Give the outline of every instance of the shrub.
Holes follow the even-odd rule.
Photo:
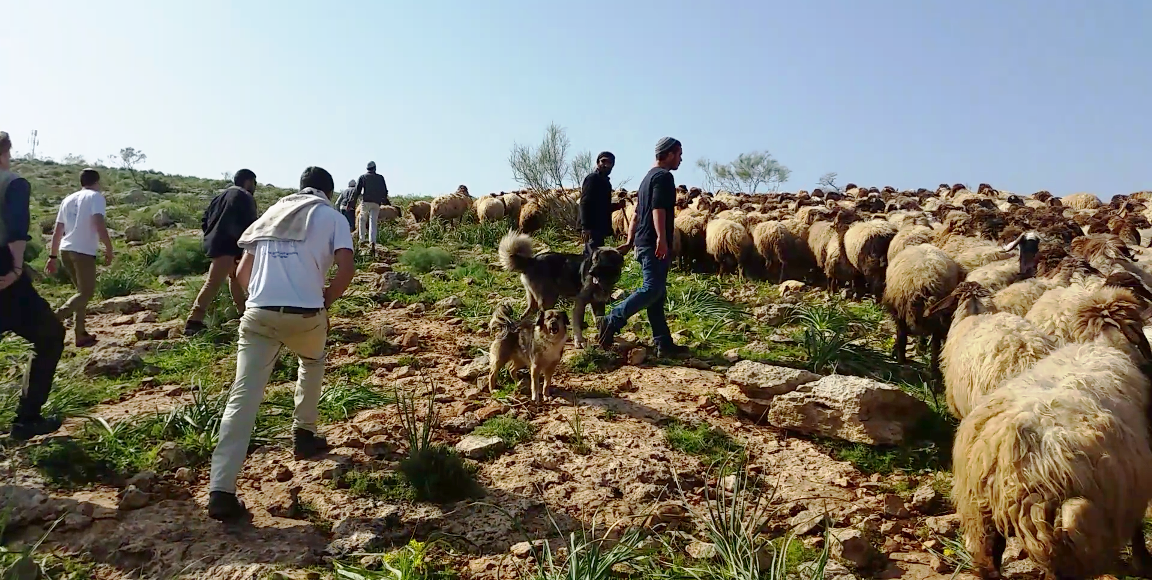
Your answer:
[[[478,435],[500,438],[508,448],[531,439],[535,432],[535,427],[530,423],[522,419],[508,415],[491,418],[473,432]]]
[[[183,237],[177,237],[168,245],[161,249],[151,266],[152,272],[158,275],[171,275],[169,276],[200,274],[207,272],[211,259],[205,254],[199,241],[191,238]]]
[[[455,260],[448,251],[438,247],[413,247],[402,254],[399,259],[400,263],[414,271],[420,273],[426,273],[435,269],[442,269],[452,264]]]
[[[126,268],[118,268],[103,273],[97,278],[96,289],[98,295],[103,299],[129,295],[146,287],[143,275],[140,271]]]

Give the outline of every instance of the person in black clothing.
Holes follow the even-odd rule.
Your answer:
[[[377,238],[379,209],[381,205],[390,205],[387,186],[383,176],[376,172],[376,165],[374,161],[370,161],[367,165],[367,172],[360,177],[352,197],[352,202],[354,206],[357,200],[361,200],[360,213],[360,222],[356,231],[357,237],[356,246],[363,242],[364,233],[368,233],[372,255],[375,255],[375,247]]]
[[[627,320],[641,310],[646,310],[651,328],[658,358],[684,354],[684,348],[674,344],[666,321],[664,308],[667,291],[667,278],[671,261],[670,246],[673,238],[676,192],[675,180],[671,172],[680,166],[683,154],[681,142],[666,136],[656,145],[656,163],[639,184],[637,211],[627,241],[621,248],[623,253],[635,246],[643,277],[641,287],[615,307],[599,324],[598,345],[608,351],[613,344],[615,335],[622,329]]]
[[[203,285],[195,300],[184,328],[184,334],[189,337],[206,329],[203,319],[223,284],[227,280],[233,302],[239,314],[243,314],[246,292],[237,278],[237,265],[244,252],[236,245],[241,235],[259,216],[254,196],[256,188],[256,175],[251,170],[242,169],[234,175],[234,184],[218,193],[211,201],[202,218],[203,246],[208,257],[212,260]]]
[[[11,332],[32,343],[34,354],[23,387],[10,433],[11,439],[24,440],[56,431],[62,425],[58,418],[44,418],[40,411],[49,397],[56,368],[64,348],[65,329],[51,307],[36,291],[25,268],[25,247],[32,238],[29,234],[30,212],[29,208],[31,187],[29,182],[10,171],[12,143],[8,133],[0,132],[0,336]]]
[[[612,185],[609,178],[615,162],[615,156],[610,152],[604,151],[597,156],[596,167],[583,181],[579,202],[582,237],[585,243],[584,258],[589,258],[594,250],[604,245],[605,241],[612,233]]]
[[[334,205],[347,220],[351,231],[355,231],[356,225],[355,219],[356,213],[353,197],[357,184],[356,180],[350,180],[347,188],[340,193]]]

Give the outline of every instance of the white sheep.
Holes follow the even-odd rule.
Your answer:
[[[706,251],[719,264],[720,273],[736,271],[744,278],[744,264],[747,257],[746,252],[752,248],[752,239],[746,228],[739,223],[730,220],[720,219],[712,219],[706,224],[705,235]]]
[[[959,265],[941,250],[929,244],[919,244],[902,250],[887,267],[885,278],[885,288],[881,302],[894,318],[897,330],[892,354],[901,365],[906,362],[907,339],[909,334],[930,336],[931,364],[934,374],[939,374],[939,350],[951,320],[939,315],[929,316],[928,311],[930,306],[951,293],[961,281],[962,271]]]
[[[1142,305],[1125,289],[1101,289],[1078,310],[1077,342],[1058,349],[984,398],[961,422],[953,450],[953,498],[962,523],[965,544],[982,578],[997,578],[1006,536],[1018,536],[1029,556],[1049,578],[1086,579],[1121,571],[1119,553],[1131,539],[1139,575],[1146,576],[1152,568],[1142,529],[1143,517],[1152,495],[1152,443],[1149,436],[1150,379],[1139,368],[1152,358],[1152,349],[1142,331]]]
[[[963,419],[983,397],[994,390],[1004,381],[1021,373],[1057,347],[1052,338],[1018,315],[997,311],[991,301],[991,293],[976,282],[966,281],[959,284],[951,294],[931,308],[942,313],[953,311],[951,325],[940,355],[940,363],[948,406],[954,416]]]

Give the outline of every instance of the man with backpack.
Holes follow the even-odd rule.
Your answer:
[[[24,440],[56,431],[61,425],[60,419],[43,417],[41,410],[49,397],[56,368],[64,348],[65,329],[49,305],[37,292],[26,269],[25,252],[29,236],[31,184],[11,171],[11,156],[12,142],[7,132],[0,132],[0,336],[11,332],[30,342],[33,346],[34,354],[27,373],[10,433],[11,439]]]
[[[374,256],[377,237],[380,205],[389,205],[388,190],[384,177],[376,172],[376,165],[374,161],[370,161],[367,165],[367,172],[359,177],[352,199],[353,206],[357,200],[361,200],[359,226],[357,230],[356,246],[362,245],[364,233],[367,233],[373,257]]]
[[[251,170],[241,169],[235,174],[232,185],[218,193],[211,201],[202,218],[203,247],[211,262],[205,281],[194,302],[184,329],[184,336],[192,336],[206,329],[203,319],[222,285],[227,281],[233,302],[239,314],[243,315],[246,296],[246,290],[237,278],[237,265],[243,253],[238,244],[241,235],[258,217],[254,193],[256,189],[256,175]]]
[[[343,216],[344,215],[348,222],[350,230],[354,230],[356,226],[356,210],[353,197],[357,183],[356,180],[350,180],[347,188],[342,191],[334,204]]]

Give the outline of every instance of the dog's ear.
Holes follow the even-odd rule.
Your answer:
[[[537,317],[536,326],[540,327],[544,327],[545,312],[542,308]]]

